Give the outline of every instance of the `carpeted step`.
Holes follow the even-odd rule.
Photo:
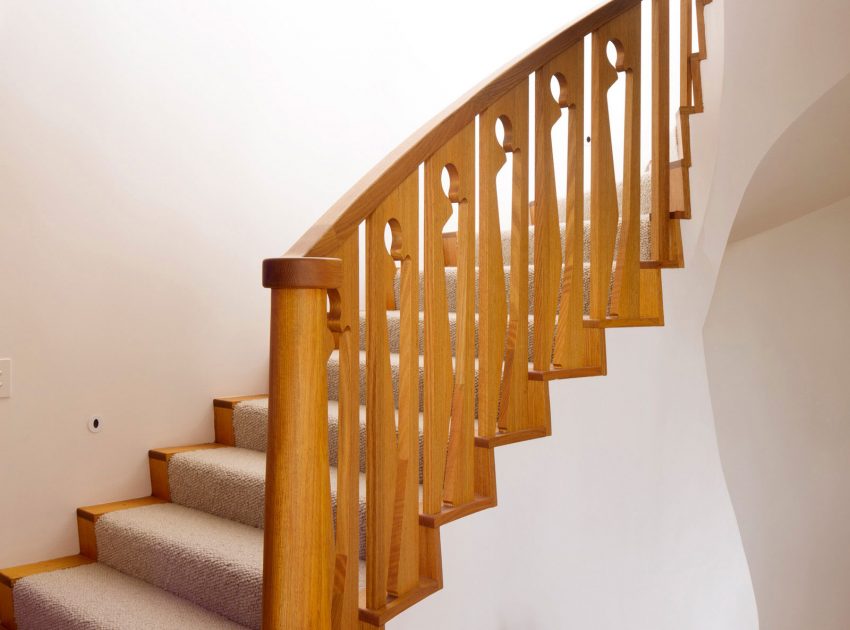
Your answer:
[[[163,589],[246,627],[259,630],[261,623],[263,548],[263,530],[172,503],[164,503],[107,513],[97,521],[96,530],[99,561],[126,574]],[[364,576],[361,562],[361,583]]]
[[[233,425],[236,446],[242,449],[248,449],[265,452],[267,447],[268,405],[267,397],[253,400],[245,401],[236,404],[233,409]],[[338,466],[339,420],[339,406],[337,401],[328,401],[329,462],[332,467]],[[360,456],[359,469],[361,473],[366,473],[366,407],[362,405],[359,408],[359,452]],[[424,445],[424,436],[423,431],[424,423],[423,416],[420,412],[419,421],[420,477],[421,479],[421,456]]]
[[[99,561],[126,574],[163,589],[244,626],[256,629],[260,628],[261,610],[263,530],[171,503],[165,503],[107,513],[96,522],[96,532]]]
[[[339,372],[340,368],[338,351],[334,351],[329,358],[327,371],[328,377],[328,400],[339,401]],[[398,401],[398,392],[400,368],[399,362],[401,357],[397,354],[391,353],[389,357],[394,400],[397,409]],[[365,405],[367,396],[366,379],[367,375],[365,351],[361,351],[359,365],[360,397],[360,405]],[[418,356],[419,364],[419,412],[424,411],[424,356]],[[477,398],[479,370],[476,359],[474,370],[474,393],[476,401],[475,413],[477,418]],[[527,369],[533,369],[530,364]]]
[[[228,447],[215,449],[205,449],[175,454],[169,459],[168,473],[171,498],[174,503],[257,528],[264,527],[266,456],[264,452],[249,449]],[[360,475],[360,557],[365,559],[365,540],[366,498],[365,474]],[[337,470],[332,466],[330,474],[332,512],[335,520],[337,504]],[[338,437],[334,435],[333,444],[335,448]],[[336,456],[331,464],[336,465]]]
[[[641,174],[640,181],[641,253],[641,259],[647,261],[650,257],[650,217],[652,210],[652,183],[651,172],[647,171]],[[590,242],[590,193],[586,192],[584,199],[584,258],[585,262],[589,262]],[[558,199],[558,211],[562,251],[565,237],[566,205],[565,199]],[[505,265],[510,265],[510,230],[502,230],[502,254]],[[533,264],[534,248],[534,227],[531,225],[529,237],[529,264]],[[622,182],[617,183],[617,197],[619,206],[622,207]],[[478,255],[476,249],[476,261]]]
[[[449,313],[455,313],[457,309],[457,268],[453,267],[445,268],[447,304]],[[583,270],[583,298],[585,306],[585,315],[588,311],[590,295],[590,263],[584,263]],[[529,314],[534,314],[534,266],[528,265],[528,296]],[[419,271],[419,312],[424,311],[425,301],[425,293],[424,270]],[[504,267],[506,297],[509,301],[510,289],[511,267]],[[475,280],[475,294],[476,298],[475,307],[476,313],[479,309],[479,277],[478,270],[476,267]],[[394,283],[394,298],[397,305],[399,301],[400,289],[400,278],[397,273]]]
[[[16,622],[20,630],[165,630],[180,629],[193,630],[240,630],[244,627],[150,584],[124,574],[101,563],[95,563],[78,567],[30,576],[16,582],[13,593]]]
[[[640,218],[641,250],[641,259],[647,260],[651,257],[650,214],[642,214]],[[511,261],[511,230],[503,230],[501,234],[502,238],[502,258],[505,265],[509,265]],[[583,258],[585,262],[590,262],[590,221],[585,219],[583,234]],[[534,237],[535,229],[533,225],[529,227],[528,264],[534,264]],[[561,251],[563,251],[566,234],[566,223],[560,223],[560,233]],[[478,253],[476,249],[476,260],[478,260]]]

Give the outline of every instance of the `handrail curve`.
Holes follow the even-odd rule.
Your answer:
[[[377,164],[350,189],[289,249],[285,256],[331,257],[351,233],[374,211],[384,198],[400,185],[419,165],[487,108],[544,64],[566,50],[601,26],[639,4],[643,0],[610,0],[544,40],[503,67],[457,100],[421,127]]]

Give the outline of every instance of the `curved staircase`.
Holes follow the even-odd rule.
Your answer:
[[[149,454],[152,496],[77,510],[81,554],[0,571],[0,620],[6,630],[178,628],[378,628],[441,587],[440,527],[496,504],[495,447],[550,435],[549,381],[606,374],[605,328],[664,325],[660,270],[684,266],[679,222],[690,217],[688,119],[703,109],[699,65],[705,54],[704,0],[682,0],[680,7],[681,102],[676,118],[679,161],[669,158],[669,0],[613,0],[549,39],[493,77],[418,132],[346,195],[282,258],[264,262],[264,285],[272,289],[270,394],[214,400],[215,443],[153,450]],[[652,160],[645,174],[640,173],[640,22],[642,5],[653,14]],[[623,180],[617,189],[606,93],[620,72],[627,83]],[[555,175],[551,127],[566,109],[569,113],[568,172]],[[495,179],[512,153],[511,228],[502,230]],[[584,194],[584,102],[592,107],[590,191]],[[591,38],[591,77],[584,75],[585,36]],[[555,179],[565,175],[567,198],[557,200]],[[530,129],[534,137],[535,173],[529,176]],[[613,66],[604,51],[611,40],[619,53]],[[443,233],[451,215],[458,217],[457,233]],[[529,109],[529,89],[534,89],[534,112]],[[553,76],[561,92],[549,92]]]

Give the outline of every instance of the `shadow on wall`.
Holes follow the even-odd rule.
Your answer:
[[[759,164],[748,185],[733,226],[730,238],[734,241],[754,235],[830,205],[850,195],[850,179],[847,175],[850,165],[850,126],[846,123],[850,112],[850,73],[813,104],[783,132]]]
[[[850,107],[850,76],[821,98],[785,132],[763,159],[748,188],[733,233],[733,241],[726,251],[705,330],[705,351],[721,457],[749,563],[762,628],[770,630],[846,630],[850,625],[850,419],[850,391],[846,367],[850,344],[846,326],[850,318],[850,294],[846,287],[850,266],[850,178],[850,130],[845,123]]]

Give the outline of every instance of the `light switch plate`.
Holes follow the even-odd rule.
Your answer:
[[[0,398],[7,398],[11,397],[11,359],[0,359]]]

